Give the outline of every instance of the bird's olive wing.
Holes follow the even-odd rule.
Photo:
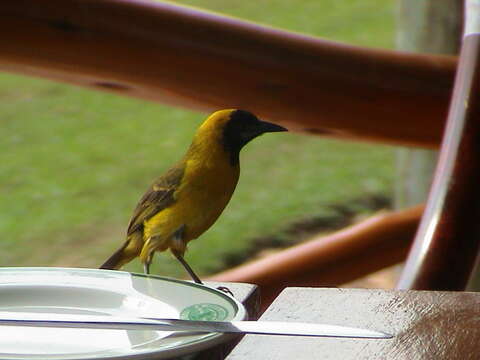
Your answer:
[[[174,202],[174,193],[181,181],[184,171],[183,166],[177,166],[172,168],[165,174],[156,180],[150,187],[138,203],[128,226],[127,235],[129,235],[142,228],[144,222],[158,213],[163,209],[167,207]]]

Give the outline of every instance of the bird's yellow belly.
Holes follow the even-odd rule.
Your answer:
[[[224,172],[217,168],[215,169],[206,169],[191,176],[189,181],[185,181],[177,190],[174,195],[175,199],[174,203],[150,219],[145,223],[144,234],[145,239],[153,238],[157,239],[154,246],[157,250],[161,251],[171,247],[181,250],[182,244],[175,243],[171,238],[175,233],[184,226],[184,230],[182,239],[183,247],[189,241],[198,237],[210,227],[218,218],[228,203],[232,195],[238,180],[238,170],[232,171],[231,168]]]

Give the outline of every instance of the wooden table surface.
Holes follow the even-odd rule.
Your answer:
[[[297,321],[323,323],[368,328],[396,335],[393,339],[349,339],[248,335],[243,338],[226,359],[231,360],[270,360],[356,359],[480,359],[480,293],[457,292],[409,291],[358,289],[316,288],[286,288],[262,316],[261,320]]]

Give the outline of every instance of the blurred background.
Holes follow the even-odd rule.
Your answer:
[[[185,152],[197,127],[207,115],[147,102],[87,90],[53,82],[0,73],[1,162],[0,175],[0,266],[54,266],[97,267],[123,242],[127,224],[135,205],[150,183]],[[199,275],[204,276],[308,239],[313,236],[339,229],[391,204],[394,174],[394,147],[362,143],[342,142],[288,133],[265,135],[249,144],[241,154],[242,175],[232,200],[216,224],[200,238],[190,243],[186,258]],[[258,0],[254,2],[237,0],[191,0],[174,2],[198,7],[277,27],[362,46],[393,48],[395,1],[391,0]],[[185,277],[184,270],[169,254],[161,254],[155,258],[152,273],[176,277]],[[142,271],[138,259],[125,267],[130,271]]]

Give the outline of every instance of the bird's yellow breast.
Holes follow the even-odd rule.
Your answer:
[[[231,164],[229,155],[219,143],[208,143],[209,137],[205,137],[204,143],[200,143],[198,148],[188,154],[184,163],[185,169],[180,184],[174,193],[174,202],[147,221],[144,228],[144,235],[145,239],[157,237],[156,248],[160,251],[172,246],[171,238],[172,234],[184,225],[185,229],[182,240],[185,244],[189,241],[198,237],[214,223],[227,205],[235,189],[239,175],[239,166]]]

